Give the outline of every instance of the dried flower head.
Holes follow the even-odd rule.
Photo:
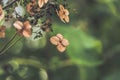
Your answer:
[[[14,26],[17,30],[18,34],[23,35],[25,37],[30,37],[32,34],[31,28],[32,28],[29,22],[30,21],[25,21],[23,24],[21,21],[17,21],[13,24]]]
[[[49,1],[47,0],[38,0],[38,4],[41,9],[44,5],[45,4]]]
[[[0,29],[0,38],[5,38],[5,26],[1,26]]]
[[[5,15],[3,11],[1,4],[0,6],[0,22],[4,17]]]
[[[61,10],[57,11],[59,10],[56,10],[57,14],[61,20],[62,21],[65,23],[66,21],[68,24],[69,20],[69,11],[66,9],[65,9],[63,5],[59,5],[59,9]]]
[[[57,50],[60,52],[64,52],[65,51],[67,46],[69,45],[69,42],[66,38],[65,40],[62,34],[57,34],[56,36],[52,36],[50,39],[50,41],[53,45],[57,46]]]

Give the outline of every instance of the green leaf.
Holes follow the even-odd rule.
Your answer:
[[[39,74],[40,80],[48,80],[48,76],[46,71],[44,69],[40,69]]]

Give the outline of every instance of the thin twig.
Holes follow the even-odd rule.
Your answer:
[[[21,39],[23,38],[21,37],[14,42],[1,52],[0,51],[0,55],[4,54],[7,50],[13,46]]]
[[[17,33],[15,33],[7,43],[6,41],[6,43],[3,47],[2,49],[1,47],[0,53],[9,45],[12,40],[16,37]]]

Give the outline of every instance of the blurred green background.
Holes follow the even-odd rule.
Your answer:
[[[120,80],[120,62],[119,64],[120,56],[120,35],[119,37],[120,31],[120,0],[67,0],[70,13],[70,22],[69,24],[65,24],[59,20],[58,16],[56,14],[53,20],[53,29],[55,34],[59,33],[63,34],[65,38],[69,40],[70,44],[67,48],[67,49],[64,53],[60,53],[57,51],[55,46],[51,45],[50,41],[49,43],[49,39],[53,34],[51,33],[40,39],[35,41],[28,39],[23,39],[10,49],[3,55],[0,56],[0,80]],[[8,30],[7,33],[7,38],[5,39],[1,39],[0,42],[0,46],[2,46],[4,42],[8,40],[12,34],[12,30]]]

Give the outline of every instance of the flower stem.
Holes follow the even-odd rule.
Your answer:
[[[9,45],[12,40],[16,37],[17,33],[15,33],[7,43],[6,41],[6,43],[0,51],[1,52]]]
[[[21,36],[20,38],[15,41],[16,42],[11,43],[11,45],[10,45],[6,48],[3,50],[2,51],[1,53],[0,51],[0,55],[4,54],[7,50],[13,46],[21,39],[23,38]]]

